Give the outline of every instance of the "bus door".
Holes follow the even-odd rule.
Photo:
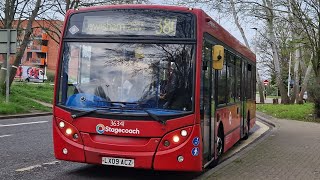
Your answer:
[[[214,156],[214,148],[215,142],[214,144],[215,125],[214,116],[215,108],[213,94],[214,94],[212,86],[213,85],[212,80],[212,73],[214,72],[212,68],[212,59],[211,55],[212,49],[211,44],[205,41],[203,49],[203,55],[201,79],[201,94],[200,107],[201,127],[203,147],[203,165],[209,162]]]
[[[247,113],[246,115],[247,100],[246,96],[247,86],[247,63],[243,61],[241,63],[241,70],[242,74],[241,79],[241,91],[240,89],[241,97],[241,106],[240,110],[241,124],[241,138],[243,138],[245,136],[246,130],[245,131],[246,125],[246,119]]]

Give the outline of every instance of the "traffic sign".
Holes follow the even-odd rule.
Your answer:
[[[266,87],[269,83],[269,81],[268,80],[264,80],[263,82]]]

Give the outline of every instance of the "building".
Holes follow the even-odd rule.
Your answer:
[[[53,20],[35,20],[32,25],[33,33],[30,38],[27,47],[21,60],[20,65],[36,67],[53,72],[56,68],[56,63],[58,56],[60,33],[63,25],[63,21]],[[24,36],[24,31],[18,31],[17,50],[18,52],[20,44],[21,46],[22,39]],[[25,29],[27,25],[28,21],[26,20],[21,22],[20,29]],[[0,65],[4,60],[5,56],[0,56]],[[15,58],[12,56],[10,60],[12,64]],[[18,23],[18,21],[15,21],[13,26],[16,26]]]

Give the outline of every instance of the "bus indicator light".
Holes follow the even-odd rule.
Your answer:
[[[164,141],[164,146],[167,147],[170,145],[170,142],[167,140]]]
[[[74,139],[78,139],[79,137],[77,133],[76,132],[73,136]]]

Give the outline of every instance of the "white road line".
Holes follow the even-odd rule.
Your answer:
[[[29,171],[35,168],[42,167],[41,165],[33,165],[35,166],[30,166],[28,167],[15,170],[17,172]]]
[[[52,165],[60,163],[60,161],[51,161],[53,162],[43,163],[43,165]]]
[[[46,123],[49,121],[38,121],[36,122],[32,122],[24,123],[10,124],[5,124],[7,125],[0,124],[0,127],[5,127],[18,126],[22,125],[37,124],[42,123]]]
[[[44,164],[44,166],[47,165],[53,165],[58,164],[61,162],[59,161],[51,161],[53,162],[44,163],[41,165],[39,164],[23,168],[14,170],[17,172],[29,171],[33,169],[43,167]]]
[[[9,134],[7,135],[0,135],[0,138],[5,137],[13,136],[11,135],[13,134]]]

